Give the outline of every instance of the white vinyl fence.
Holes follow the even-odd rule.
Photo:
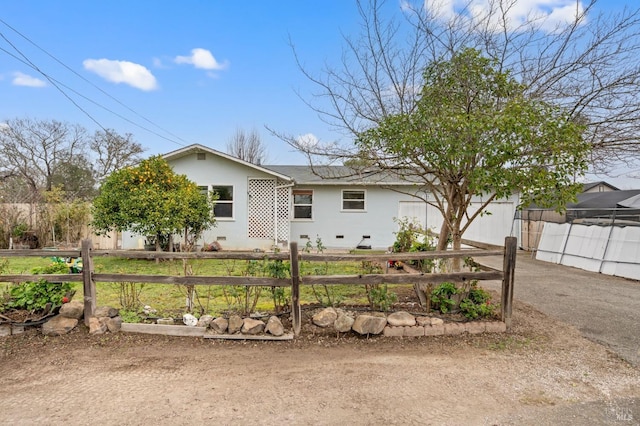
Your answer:
[[[547,222],[544,227],[536,255],[536,259],[605,274],[640,280],[640,226],[613,226],[589,225],[566,223],[560,224]]]

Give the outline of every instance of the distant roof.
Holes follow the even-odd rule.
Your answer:
[[[342,185],[346,184],[355,185],[414,185],[417,184],[397,174],[379,171],[358,171],[352,168],[345,166],[317,166],[312,168],[311,166],[287,165],[265,165],[264,167],[278,173],[289,176],[299,185]]]
[[[615,191],[611,191],[588,193],[578,194],[578,203],[571,203],[567,205],[567,209],[583,209],[600,208],[609,209],[623,207],[632,207],[627,204],[633,204],[637,203],[635,208],[640,207],[640,190],[619,190]]]
[[[592,189],[601,185],[607,186],[611,189],[616,191],[620,189],[604,181],[599,181],[597,182],[583,183],[583,187],[582,192],[586,192]]]

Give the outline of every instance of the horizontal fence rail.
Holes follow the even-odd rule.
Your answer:
[[[462,282],[477,280],[502,280],[502,319],[510,330],[517,238],[507,236],[504,248],[472,249],[456,251],[439,251],[373,254],[325,254],[299,253],[296,242],[290,243],[290,253],[238,252],[173,252],[106,250],[91,250],[91,240],[83,240],[81,250],[0,250],[0,257],[80,257],[84,261],[82,274],[16,274],[0,275],[0,282],[19,282],[45,280],[51,282],[83,282],[86,324],[93,315],[96,303],[95,282],[133,282],[137,283],[210,286],[214,285],[291,287],[292,319],[295,336],[299,335],[301,325],[299,285],[359,285],[390,284],[416,284],[441,283],[449,281]],[[289,260],[291,279],[237,276],[180,276],[94,273],[93,258],[105,256],[132,259],[207,259],[230,260]],[[324,262],[353,261],[400,261],[434,259],[467,258],[497,255],[504,256],[504,267],[502,271],[494,270],[474,272],[394,274],[315,275],[299,275],[299,261]]]

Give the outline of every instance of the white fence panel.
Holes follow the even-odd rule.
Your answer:
[[[634,279],[640,279],[640,227],[596,226],[546,223],[542,235],[535,259],[578,268],[585,270]]]

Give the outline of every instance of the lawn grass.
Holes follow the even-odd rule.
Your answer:
[[[134,311],[140,311],[147,304],[157,311],[156,316],[172,316],[183,312],[186,302],[187,290],[185,286],[164,284],[108,283],[96,282],[97,306],[107,305],[119,308],[127,305],[124,300],[125,290],[139,292],[138,301]],[[195,286],[197,313],[218,315],[232,311],[242,311],[253,304],[253,298],[257,297],[255,311],[274,312],[273,288],[268,287],[254,288],[227,286]],[[167,260],[157,263],[153,260],[106,257],[94,257],[94,269],[96,273],[112,273],[154,275],[184,275],[184,264],[182,260]],[[192,259],[187,262],[195,275],[208,276],[269,276],[266,267],[270,261],[223,260],[217,259]],[[301,304],[313,303],[334,304],[339,303],[358,304],[367,303],[366,291],[363,285],[351,285],[311,286],[301,285]],[[315,262],[303,261],[300,265],[300,272],[303,280],[305,275],[353,275],[377,272],[369,264],[362,262]],[[4,272],[10,274],[31,273],[33,268],[45,266],[51,263],[52,258],[25,257],[7,258],[7,265]],[[290,288],[277,289],[281,303],[288,303],[290,299]],[[83,294],[82,283],[74,283],[75,299],[82,300]],[[12,284],[3,282],[0,286],[0,293],[7,291]],[[289,262],[285,261],[284,266],[288,272]]]

